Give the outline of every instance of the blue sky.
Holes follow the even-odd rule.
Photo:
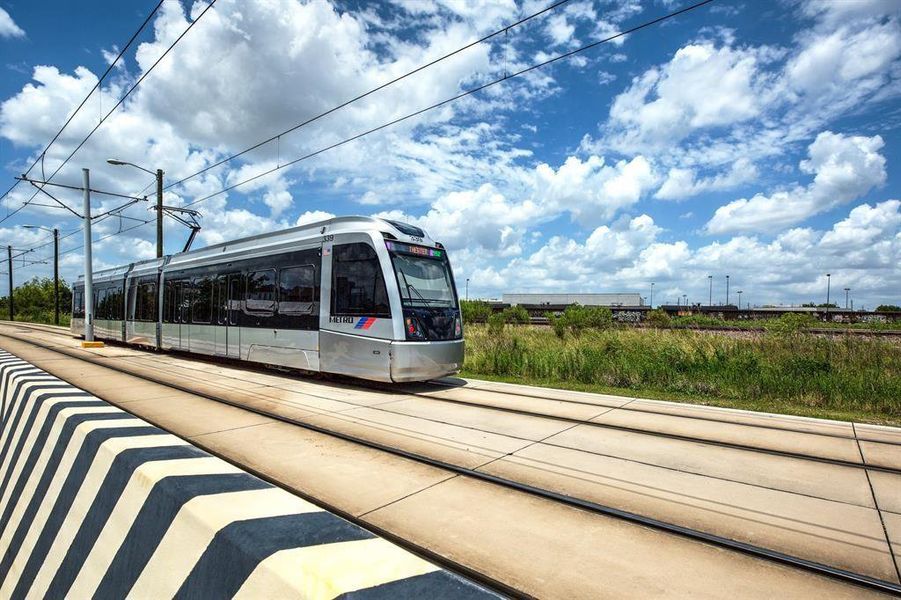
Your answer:
[[[857,307],[901,301],[901,198],[897,165],[901,162],[901,5],[891,0],[832,2],[717,2],[515,79],[199,203],[204,227],[197,243],[211,243],[335,215],[372,213],[415,222],[449,247],[458,280],[469,278],[471,296],[496,297],[506,291],[637,291],[647,295],[654,281],[655,301],[707,301],[707,275],[715,276],[714,302],[723,301],[725,274],[752,304],[824,301],[826,272],[832,272],[833,298],[848,286]],[[547,6],[546,2],[412,0],[380,3],[219,0],[53,180],[78,184],[81,168],[88,167],[98,188],[136,194],[152,181],[141,171],[104,164],[110,156],[165,170],[167,183],[178,180],[337,104]],[[689,5],[674,1],[573,1],[244,156],[168,190],[166,204],[188,204],[285,162],[498,77]],[[5,190],[33,161],[156,3],[0,1],[0,161]],[[168,0],[43,160],[50,173],[206,5]],[[0,224],[3,242],[25,249],[46,243],[46,234],[20,225],[56,226],[73,235],[63,240],[63,274],[70,279],[80,273],[79,222],[62,211],[30,205]],[[96,224],[96,268],[125,263],[154,253],[153,225],[118,233],[138,222],[114,218]],[[167,223],[167,252],[179,250],[187,232],[172,221]],[[32,194],[22,185],[4,199],[0,219]],[[49,273],[49,265],[17,265],[17,280]],[[135,206],[125,215],[148,220],[147,207]],[[78,207],[78,193],[60,193],[59,198]],[[112,200],[97,199],[95,211],[113,207]],[[27,257],[45,258],[50,247],[40,247]]]

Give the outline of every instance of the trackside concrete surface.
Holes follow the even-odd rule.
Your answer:
[[[2,401],[0,444],[0,598],[336,598],[494,598],[495,594],[435,565],[347,521],[204,452],[189,443],[60,380],[9,353],[0,350],[0,397]]]

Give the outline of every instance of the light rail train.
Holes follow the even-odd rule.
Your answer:
[[[456,373],[462,366],[464,348],[461,313],[451,268],[445,249],[418,227],[394,221],[365,217],[339,217],[274,233],[263,234],[94,273],[93,282],[94,333],[97,338],[168,350],[176,350],[312,371],[347,375],[371,380],[393,382],[422,381]],[[72,333],[83,334],[85,313],[84,279],[80,276],[73,289]]]

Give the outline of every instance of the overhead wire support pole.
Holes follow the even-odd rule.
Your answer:
[[[13,266],[12,247],[11,245],[7,247],[8,253],[8,271],[9,293],[8,298],[9,320],[14,322],[13,278]]]
[[[53,269],[54,277],[54,324],[59,326],[60,322],[59,286],[59,228],[53,228],[54,244],[54,265]]]
[[[157,258],[161,258],[164,254],[163,225],[163,173],[162,169],[157,169],[156,174],[157,196],[157,202],[156,209],[157,213],[156,218],[157,240],[157,250],[156,252]]]
[[[83,219],[84,241],[84,304],[85,308],[84,331],[84,340],[89,343],[94,341],[93,328],[93,288],[91,231],[90,182],[89,169],[83,168],[83,209],[84,215]]]

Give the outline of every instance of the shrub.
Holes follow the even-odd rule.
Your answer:
[[[646,322],[653,327],[668,327],[671,323],[671,318],[666,312],[661,309],[655,309],[648,312],[646,318]]]
[[[495,336],[500,335],[503,333],[506,322],[506,316],[502,313],[494,313],[489,316],[487,320],[489,333]]]
[[[463,321],[466,323],[486,322],[492,313],[492,307],[486,302],[477,300],[473,301],[465,300],[461,300],[460,304]]]
[[[557,337],[562,339],[565,335],[566,331],[566,324],[562,316],[549,312],[544,314],[548,320],[550,325],[553,329]]]
[[[816,324],[816,320],[811,315],[802,313],[785,313],[778,318],[767,323],[767,327],[769,331],[777,335],[794,335]]]
[[[507,323],[530,324],[531,318],[527,310],[522,305],[516,305],[505,308],[502,314],[504,315]]]

